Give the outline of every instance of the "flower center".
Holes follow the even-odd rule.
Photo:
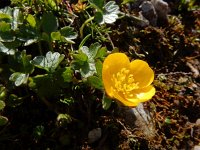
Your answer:
[[[137,89],[139,88],[138,83],[137,81],[136,83],[132,74],[130,74],[130,70],[126,69],[127,68],[122,68],[120,71],[115,74],[114,73],[111,80],[113,81],[114,85],[114,90],[118,90],[116,91],[121,92],[125,95],[127,95],[131,96],[130,93],[132,90]]]

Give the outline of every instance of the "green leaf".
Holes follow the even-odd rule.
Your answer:
[[[136,1],[137,0],[123,0],[121,4],[123,5],[128,3],[132,3]]]
[[[10,24],[3,21],[1,22],[0,23],[0,30],[1,34],[0,34],[1,36],[2,32],[5,32],[10,30],[11,28]]]
[[[58,23],[57,19],[52,12],[47,12],[49,13],[44,13],[43,17],[42,18],[42,25],[41,25],[44,32],[51,34],[49,33],[56,31],[58,27]]]
[[[29,14],[28,15],[26,19],[28,23],[29,23],[31,27],[35,28],[36,24],[36,21],[33,15]]]
[[[25,98],[27,98],[27,96],[25,97],[18,97],[18,96],[14,94],[10,94],[8,100],[6,101],[6,105],[12,107],[16,107],[22,104]]]
[[[57,52],[51,53],[53,52],[48,51],[50,52],[47,52],[46,57],[42,56],[37,56],[30,62],[34,65],[39,68],[44,69],[49,72],[54,72],[55,70],[63,59],[64,59],[64,54],[60,54]]]
[[[33,132],[33,134],[34,138],[38,139],[42,137],[44,134],[45,130],[44,126],[40,125],[39,125],[37,126],[36,126]]]
[[[30,74],[25,74],[20,72],[16,72],[12,74],[9,79],[10,80],[14,82],[16,86],[20,86],[22,84],[28,83],[27,82],[29,75]]]
[[[0,41],[3,42],[11,42],[15,40],[15,35],[14,37],[12,30],[11,32],[11,28],[10,24],[9,24],[5,22],[0,22]]]
[[[6,105],[5,106],[5,102],[0,100],[0,110],[3,110]]]
[[[97,75],[99,78],[102,78],[102,69],[103,65],[101,61],[99,60],[97,60],[95,65],[96,69]]]
[[[93,62],[85,62],[84,64],[80,69],[81,76],[84,78],[86,78],[95,74],[93,73],[96,73],[96,70],[95,63]]]
[[[11,24],[12,30],[16,30],[20,24],[22,24],[24,16],[23,15],[19,8],[14,7],[13,9],[12,18],[12,23]]]
[[[40,36],[41,36],[39,32],[38,34],[37,28],[34,28],[30,26],[25,25],[21,25],[19,29],[19,33],[16,35],[18,35],[17,38],[19,40],[25,42],[24,45],[25,46],[27,46],[37,42],[38,41]]]
[[[33,65],[30,63],[30,57],[26,55],[26,51],[24,50],[23,50],[20,55],[18,59],[18,60],[21,65],[20,66],[22,67],[21,72],[28,74],[28,73],[32,73],[34,69]]]
[[[56,4],[55,0],[46,0],[44,1],[46,6],[48,6],[54,10],[56,10]]]
[[[81,52],[82,53],[74,54],[73,55],[74,60],[72,61],[72,65],[74,69],[80,69],[80,67],[84,65],[85,61],[86,63],[88,59],[87,55]]]
[[[72,81],[73,77],[73,73],[74,73],[72,69],[70,68],[72,67],[64,67],[66,68],[61,68],[56,71],[54,75],[54,79],[56,79],[56,81],[57,81],[59,85],[63,87],[67,86],[69,85],[65,83],[73,82]]]
[[[87,55],[89,61],[94,61],[94,59],[97,53],[101,46],[99,43],[93,43],[95,44],[91,44],[89,48],[86,46],[81,47],[80,50]]]
[[[61,39],[61,34],[58,30],[58,32],[52,32],[51,35],[52,40],[55,40],[60,41]]]
[[[103,48],[99,49],[97,53],[95,58],[98,58],[103,59],[107,54],[107,48],[105,47],[101,47]]]
[[[3,101],[6,99],[7,92],[5,87],[2,85],[0,85],[0,100]]]
[[[114,1],[109,1],[104,7],[103,18],[103,22],[99,23],[101,24],[106,23],[111,24],[115,22],[118,17],[119,11],[120,13],[119,8],[119,6],[115,4],[117,3]]]
[[[95,15],[95,20],[100,24],[105,24],[103,23],[111,24],[115,22],[116,20],[117,18],[118,20],[118,14],[120,13],[119,8],[119,6],[115,4],[117,3],[114,1],[110,1],[108,2],[107,2],[103,8],[102,7],[100,11],[98,10]]]
[[[64,67],[62,74],[61,75],[64,80],[64,82],[71,82],[73,78],[73,73],[74,73],[72,69],[70,67],[66,67],[65,69]]]
[[[104,94],[102,101],[102,105],[103,109],[108,110],[110,108],[112,101],[112,99],[111,99]]]
[[[61,41],[70,43],[75,44],[73,43],[75,42],[72,40],[77,38],[77,34],[78,33],[74,32],[74,28],[67,26],[62,28],[61,29],[60,31],[61,35]]]
[[[61,86],[59,80],[58,81],[56,77],[51,74],[46,74],[42,75],[37,75],[33,77],[29,77],[29,82],[28,87],[29,85],[30,89],[34,90],[38,95],[42,97],[53,98],[58,98],[56,97],[60,96],[61,90],[62,92]]]
[[[0,126],[3,126],[7,124],[8,120],[8,118],[3,116],[0,116]]]
[[[60,114],[57,116],[57,120],[59,123],[59,125],[64,126],[70,123],[71,121],[72,123],[72,119],[70,115],[66,114]]]
[[[104,3],[104,0],[88,0],[91,5],[99,11],[101,11],[103,7]]]
[[[4,21],[8,23],[11,22],[12,17],[10,15],[6,14],[0,12],[0,21]]]
[[[0,52],[1,52],[8,55],[14,55],[15,53],[15,49],[14,49],[10,47],[4,43],[4,45],[1,41],[0,43]]]
[[[104,23],[103,17],[103,13],[101,12],[96,12],[94,16],[94,19],[97,23],[102,24]]]
[[[103,89],[103,84],[101,79],[95,76],[91,76],[87,78],[87,82],[90,83],[88,84],[95,88],[99,89]]]
[[[10,16],[10,19],[12,19],[11,15],[12,17],[12,8],[10,7],[5,7],[2,9],[0,9],[0,13],[5,14]]]

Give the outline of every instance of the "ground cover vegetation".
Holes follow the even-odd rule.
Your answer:
[[[41,149],[58,150],[62,149],[87,150],[93,149],[106,150],[122,150],[139,149],[143,150],[194,149],[200,146],[200,13],[200,4],[198,0],[164,0],[57,0],[0,0],[0,149]]]

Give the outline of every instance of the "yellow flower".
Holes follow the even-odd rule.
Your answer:
[[[129,107],[137,106],[140,102],[144,102],[150,100],[155,94],[155,88],[150,84],[153,82],[154,78],[154,73],[153,71],[145,61],[139,60],[135,60],[131,62],[129,60],[127,56],[123,53],[113,53],[108,56],[105,60],[103,64],[102,75],[103,82],[107,95],[118,100],[123,104],[126,106],[131,106]]]

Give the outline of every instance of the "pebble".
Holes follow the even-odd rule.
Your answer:
[[[89,143],[93,143],[101,138],[102,132],[101,128],[96,128],[94,129],[90,131],[89,130],[88,137],[88,141]]]

